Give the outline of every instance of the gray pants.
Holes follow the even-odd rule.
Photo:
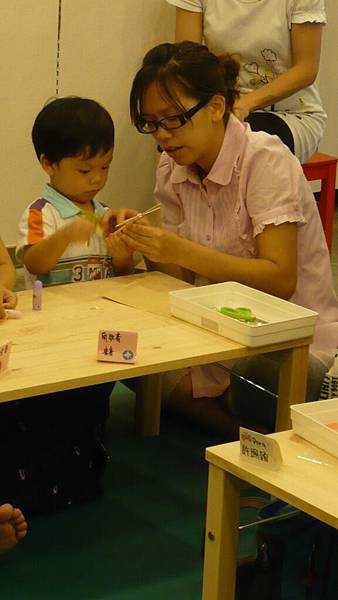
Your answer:
[[[256,423],[271,431],[275,429],[276,405],[276,398],[278,391],[278,378],[279,367],[277,362],[273,361],[268,354],[240,359],[233,365],[230,377],[231,387],[231,406],[232,410],[241,423]],[[310,402],[319,400],[322,383],[328,368],[319,360],[310,354],[307,380],[306,401]],[[249,381],[259,384],[260,388],[254,386]]]

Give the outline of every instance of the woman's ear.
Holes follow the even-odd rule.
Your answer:
[[[209,107],[211,111],[212,119],[214,122],[218,122],[223,120],[227,107],[225,97],[219,94],[215,94],[210,100],[208,104]]]
[[[51,177],[54,175],[55,167],[55,163],[51,163],[44,154],[41,154],[39,160],[42,167],[45,172]]]

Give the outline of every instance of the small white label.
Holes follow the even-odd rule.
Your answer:
[[[278,443],[276,440],[258,432],[240,427],[240,458],[242,459],[271,470],[278,470],[281,466],[283,462],[280,448]]]

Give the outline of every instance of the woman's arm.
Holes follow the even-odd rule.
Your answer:
[[[145,256],[144,255],[144,260],[148,271],[159,271],[166,274],[186,282],[194,285],[195,279],[195,275],[192,271],[181,266],[177,264],[156,262],[152,261]]]
[[[303,23],[301,24],[292,24],[291,31],[291,39],[292,65],[289,69],[269,83],[249,93],[242,95],[239,100],[235,103],[234,112],[241,121],[252,111],[269,106],[288,97],[313,83],[316,78],[319,68],[321,47],[322,25],[317,23]]]
[[[16,279],[16,275],[15,268],[12,262],[8,252],[2,240],[0,240],[0,286],[7,288],[13,288],[15,284]]]
[[[288,300],[295,290],[297,279],[297,224],[287,222],[280,225],[267,225],[257,237],[257,258],[246,258],[229,255],[182,238],[175,234],[161,228],[138,225],[133,225],[126,227],[122,234],[126,237],[126,242],[144,255],[149,260],[156,263],[161,263],[160,270],[166,272],[167,263],[173,263],[184,269],[201,275],[214,282],[235,281]]]
[[[175,42],[181,42],[186,40],[193,41],[198,43],[202,43],[203,35],[203,12],[193,12],[180,8],[176,8],[176,27]]]

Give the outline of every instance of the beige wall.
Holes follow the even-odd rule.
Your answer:
[[[111,112],[116,128],[116,150],[108,183],[102,192],[101,199],[111,205],[141,207],[150,206],[154,179],[155,143],[148,137],[139,135],[129,123],[128,100],[131,81],[146,50],[157,43],[174,39],[174,12],[163,0],[62,0],[60,75],[59,96],[73,94],[91,97],[102,103]],[[34,118],[47,99],[55,95],[58,0],[0,0],[0,38],[2,62],[1,72],[2,82],[0,96],[1,100],[2,128],[0,155],[2,190],[0,205],[0,235],[8,246],[15,245],[18,219],[26,205],[40,195],[46,179],[36,159],[30,137]]]
[[[154,143],[149,137],[139,135],[129,124],[128,99],[131,80],[145,51],[156,43],[174,39],[174,9],[166,4],[165,0],[62,0],[60,95],[76,94],[96,98],[111,112],[116,126],[116,150],[109,180],[100,198],[110,205],[144,207],[150,204],[154,177]],[[7,245],[15,245],[17,222],[24,207],[41,193],[45,178],[35,157],[30,138],[31,127],[35,116],[46,100],[55,94],[55,80],[58,0],[0,0],[0,32],[2,64],[1,73],[1,97],[2,132],[0,150],[2,193],[0,204],[0,233]],[[338,49],[337,45],[338,15],[335,0],[326,0],[329,21],[324,33],[320,76],[318,80],[321,93],[330,120],[320,150],[338,155],[337,138],[338,125],[337,104],[338,93],[337,66]]]

